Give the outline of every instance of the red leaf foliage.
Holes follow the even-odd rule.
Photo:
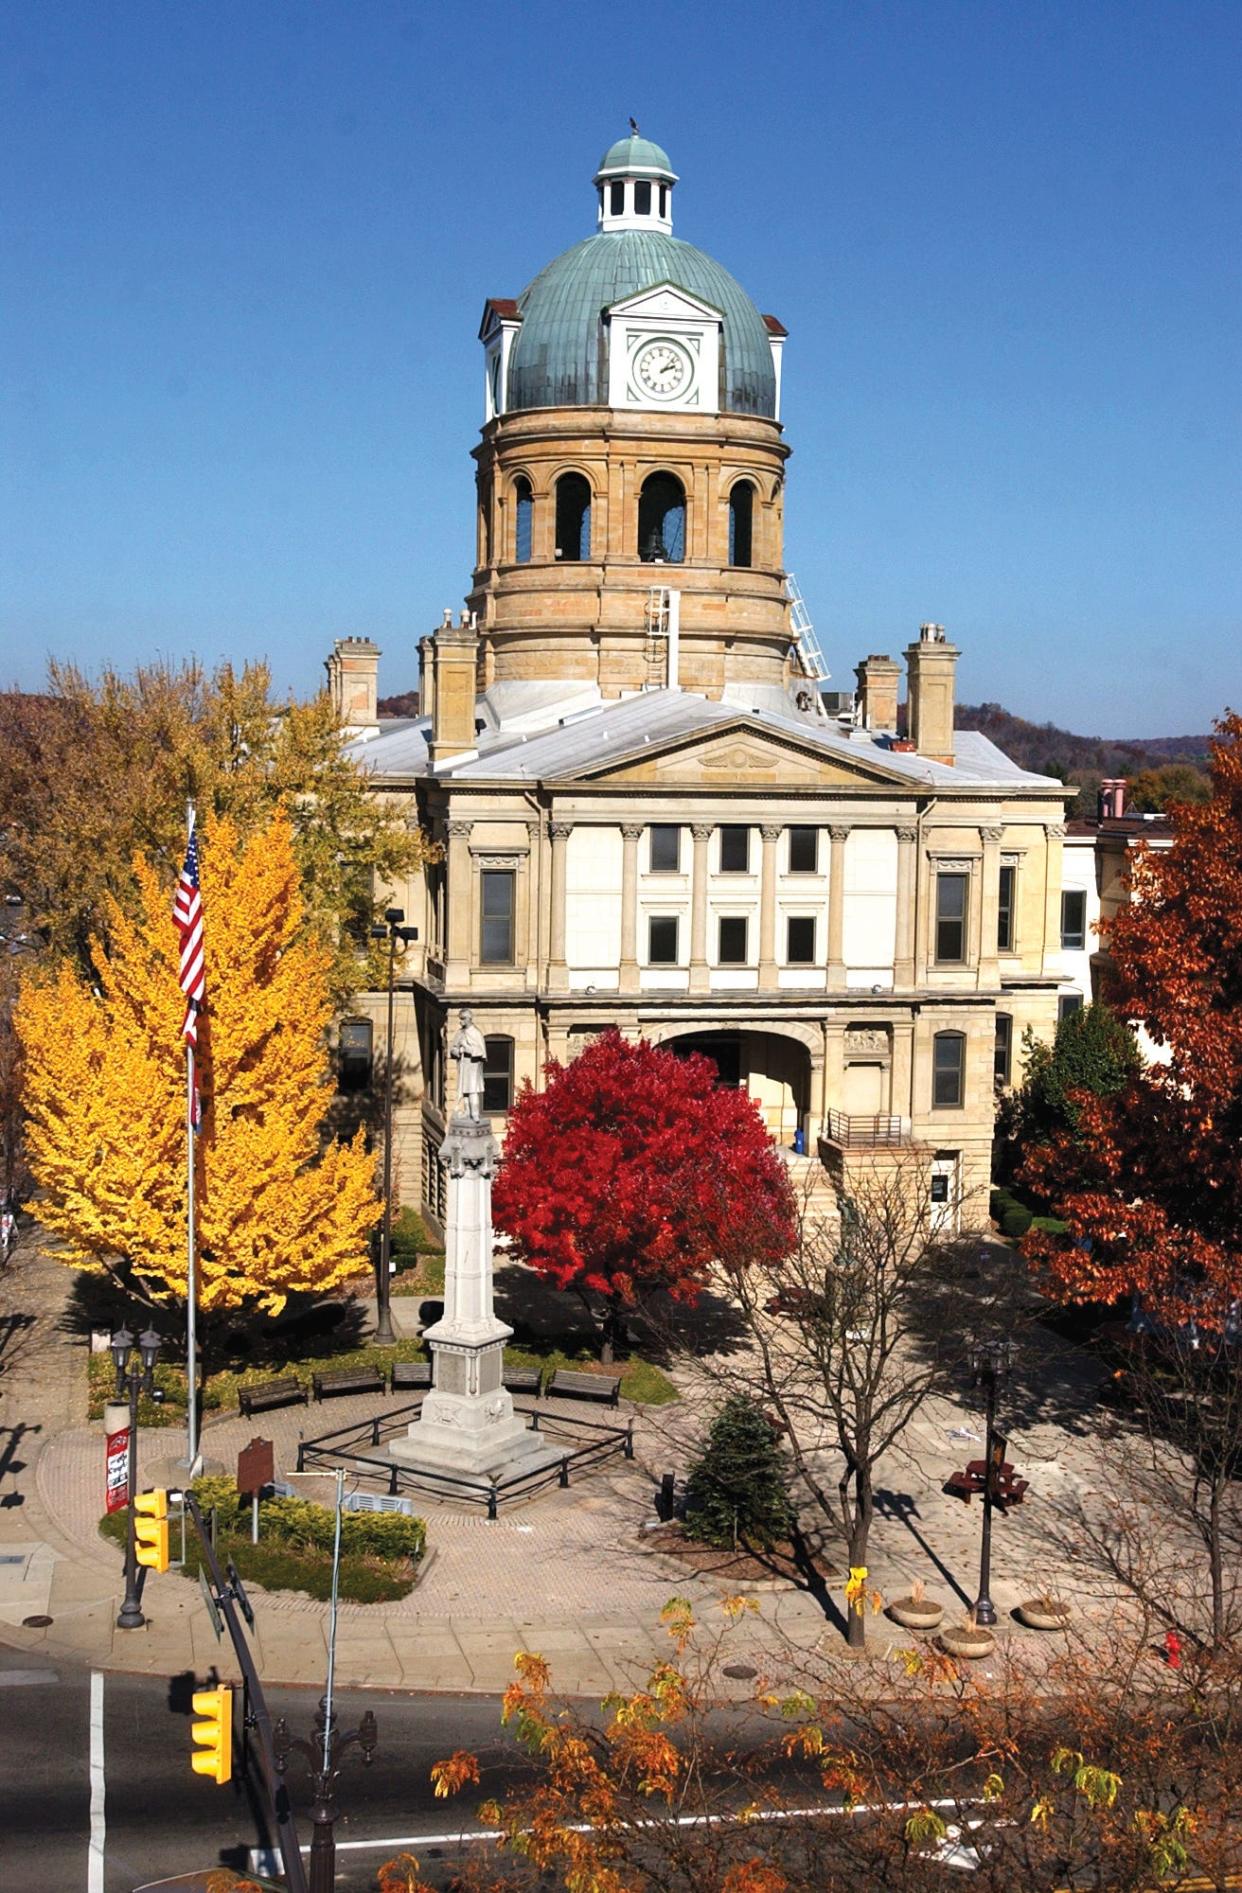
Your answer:
[[[1079,1096],[1083,1108],[1077,1134],[1065,1133],[1027,1155],[1023,1176],[1056,1206],[1071,1228],[1069,1239],[1031,1232],[1022,1246],[1066,1300],[1108,1299],[1138,1289],[1148,1307],[1171,1321],[1223,1322],[1242,1287],[1242,717],[1232,713],[1220,722],[1213,750],[1211,802],[1171,808],[1174,841],[1168,850],[1139,849],[1132,877],[1132,899],[1111,924],[1106,937],[1116,974],[1108,999],[1120,1015],[1142,1025],[1167,1051],[1168,1063],[1153,1065],[1110,1098]]]
[[[661,1288],[680,1301],[694,1301],[713,1263],[770,1265],[783,1260],[796,1244],[796,1215],[787,1169],[747,1093],[718,1086],[712,1062],[696,1055],[683,1058],[644,1041],[628,1043],[614,1028],[565,1065],[550,1061],[543,1093],[525,1085],[511,1115],[493,1197],[494,1222],[510,1237],[516,1255],[565,1287],[572,1286],[631,1301],[644,1289]]]

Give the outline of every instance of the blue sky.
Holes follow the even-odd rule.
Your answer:
[[[368,632],[383,645],[382,688],[414,683],[417,640],[466,589],[473,548],[472,447],[482,415],[477,322],[484,296],[516,294],[546,261],[593,229],[593,166],[632,112],[674,158],[676,232],[718,256],[789,329],[783,413],[792,445],[786,547],[841,685],[865,651],[902,648],[924,617],[943,621],[962,648],[961,695],[1104,735],[1186,733],[1241,699],[1238,402],[1242,6],[950,1],[898,4],[475,4],[467,8],[382,0],[9,3],[2,13],[3,214],[0,682],[39,683],[48,655],[128,666],[157,654],[269,658],[281,687],[313,689],[334,636]]]

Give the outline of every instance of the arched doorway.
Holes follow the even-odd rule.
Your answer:
[[[678,1057],[698,1052],[716,1064],[719,1084],[746,1089],[756,1104],[773,1139],[787,1149],[793,1148],[799,1129],[809,1138],[811,1098],[811,1062],[809,1050],[797,1041],[781,1034],[738,1030],[706,1030],[665,1038],[664,1043]]]

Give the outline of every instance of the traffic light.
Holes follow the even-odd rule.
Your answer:
[[[191,1765],[194,1772],[210,1777],[221,1786],[230,1780],[232,1771],[232,1687],[228,1684],[192,1693],[192,1707],[195,1715],[204,1719],[193,1722],[191,1732],[196,1748],[191,1757]]]
[[[167,1493],[164,1489],[154,1489],[136,1495],[133,1502],[134,1514],[135,1554],[137,1563],[163,1573],[169,1568],[169,1527],[167,1517],[168,1504]]]

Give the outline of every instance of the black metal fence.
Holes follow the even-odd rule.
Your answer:
[[[420,1414],[423,1396],[415,1401],[298,1443],[297,1472],[345,1467],[384,1486],[391,1497],[411,1492],[484,1506],[488,1520],[496,1521],[501,1504],[529,1496],[552,1485],[568,1487],[573,1476],[618,1455],[633,1460],[633,1420],[623,1427],[612,1427],[515,1403],[514,1411],[530,1418],[531,1430],[557,1445],[565,1435],[563,1453],[531,1470],[500,1478],[438,1472],[371,1455],[390,1437],[404,1432],[411,1418]],[[372,1454],[358,1449],[370,1445]]]

